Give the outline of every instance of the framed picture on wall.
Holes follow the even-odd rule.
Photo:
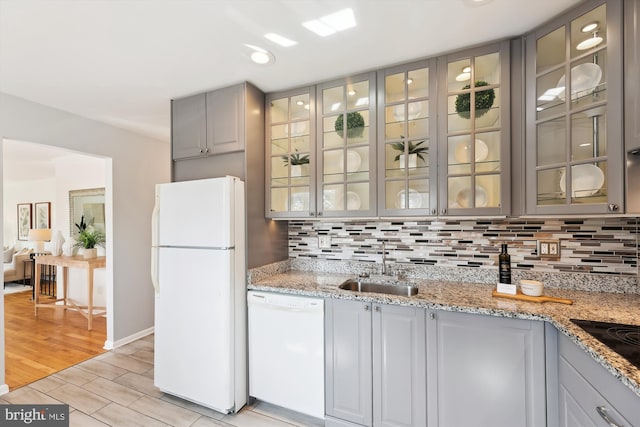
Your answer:
[[[35,216],[35,223],[33,228],[40,229],[44,229],[51,228],[51,221],[50,217],[51,213],[51,202],[39,202],[34,204]]]
[[[106,234],[105,219],[105,188],[92,188],[94,189],[73,190],[69,191],[69,206],[70,210],[69,215],[71,236],[76,238],[78,231],[77,224],[80,223],[83,217],[86,224],[94,227],[95,230]]]
[[[25,241],[29,239],[29,231],[32,226],[32,203],[22,203],[17,205],[17,214],[18,236],[18,240],[25,240]]]

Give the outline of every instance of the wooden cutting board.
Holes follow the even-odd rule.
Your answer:
[[[570,305],[574,303],[572,300],[561,298],[542,295],[540,296],[531,296],[523,294],[519,289],[516,295],[507,294],[498,292],[494,289],[492,294],[494,298],[495,297],[505,298],[524,301],[541,303],[548,302],[553,302]]]

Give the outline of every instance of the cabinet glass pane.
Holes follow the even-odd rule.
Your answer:
[[[537,40],[536,55],[536,74],[548,68],[554,67],[563,64],[565,60],[566,44],[565,33],[566,35],[565,27],[561,27],[556,30],[544,36]]]
[[[385,99],[387,103],[392,103],[400,101],[405,99],[404,84],[404,73],[400,73],[396,74],[385,76]]]
[[[291,144],[294,154],[295,152],[304,153],[308,153],[310,150],[310,137],[311,136],[307,135],[296,137],[291,139]]]
[[[490,175],[480,175],[476,176],[476,182],[475,207],[500,207],[500,174],[492,174]]]
[[[454,95],[448,97],[448,132],[462,132],[467,131],[468,133],[471,129],[472,124],[468,111],[464,111],[460,114],[456,112],[456,101],[460,95]],[[466,94],[468,97],[469,93]]]
[[[448,138],[448,172],[450,175],[463,174],[471,174],[471,161],[474,148],[472,147],[470,135],[462,135],[460,136],[453,136]]]
[[[271,140],[285,139],[285,142],[289,134],[289,125],[287,124],[278,124],[280,125],[275,125],[271,126]]]
[[[290,205],[291,207],[291,211],[305,212],[309,212],[309,198],[310,196],[309,187],[291,187],[291,201]]]
[[[339,117],[343,117],[343,115],[338,116],[330,116],[323,118],[323,147],[333,147],[342,146],[344,142],[343,140],[342,131],[335,131],[335,124]]]
[[[409,71],[407,81],[408,98],[409,100],[419,98],[429,97],[429,70],[425,68]],[[391,102],[389,99],[387,102]]]
[[[471,177],[468,176],[464,177],[448,177],[448,208],[473,208],[475,204],[471,181],[472,183]]]
[[[566,161],[566,126],[565,117],[541,123],[537,125],[537,136],[538,140],[537,149],[537,165],[541,166],[560,163]]]
[[[323,211],[338,211],[345,210],[345,206],[344,199],[345,201],[344,185],[341,184],[337,185],[323,185]]]
[[[475,129],[498,128],[501,126],[500,120],[500,88],[492,88],[485,90],[479,90],[472,94],[476,106],[475,113]]]
[[[344,86],[340,86],[332,88],[323,89],[323,114],[329,114],[343,110],[344,110],[344,93],[345,89]]]
[[[429,116],[428,101],[420,101],[418,102],[412,102],[407,104],[407,116],[408,120],[407,124],[408,130],[408,138],[425,137],[429,134]]]
[[[351,211],[364,210],[369,210],[369,187],[368,183],[351,183],[347,185],[346,202],[345,202],[347,210]]]
[[[606,4],[604,4],[579,17],[571,22],[571,58],[574,58],[601,46],[607,44],[606,25]]]
[[[341,170],[346,171],[347,173],[347,180],[351,181],[358,180],[369,180],[369,146],[363,146],[361,147],[355,147],[347,149],[344,156],[341,156]]]
[[[270,105],[270,109],[271,123],[279,123],[288,121],[289,115],[289,98],[281,98],[283,99],[272,100]]]
[[[271,188],[271,210],[277,212],[284,212],[288,211],[288,188]]]
[[[537,202],[540,205],[544,205],[565,204],[565,193],[560,187],[560,182],[565,180],[564,179],[566,168],[562,167],[560,168],[556,168],[537,171],[537,189],[538,187]]]
[[[452,62],[448,64],[448,75],[447,79],[448,85],[448,92],[456,92],[462,90],[466,86],[470,84],[471,78],[471,59],[464,59],[458,61]]]
[[[565,103],[567,89],[564,77],[565,73],[563,68],[538,76],[536,84],[536,105],[537,119],[541,120],[554,115],[565,113]]]
[[[344,172],[343,174],[345,160],[344,155],[344,149],[339,149],[337,150],[326,150],[323,154],[323,181],[327,183],[336,182],[344,182]]]
[[[288,146],[289,140],[287,139],[275,139],[271,141],[271,153],[274,154],[280,154],[287,153],[288,151]]]
[[[290,116],[291,121],[308,119],[310,112],[309,98],[310,100],[309,94],[302,94],[295,96],[291,97],[291,118]]]
[[[399,139],[406,135],[405,126],[406,122],[404,121],[405,113],[405,104],[399,104],[397,105],[385,107],[385,140],[394,139]]]
[[[606,68],[606,52],[600,51],[581,61],[572,64],[570,88],[571,96],[571,109],[582,108],[594,103],[597,103],[606,100],[606,77],[604,71]]]
[[[385,186],[385,209],[404,209],[406,205],[405,206],[406,199],[405,194],[406,190],[405,187],[407,182],[403,180],[401,181],[386,181]]]
[[[369,82],[367,81],[360,82],[354,83],[347,86],[347,109],[350,110],[368,108],[369,104]]]
[[[606,115],[604,111],[605,106],[596,108],[572,115],[572,133],[571,137],[572,161],[584,160],[599,157],[607,156],[606,123]]]
[[[476,82],[480,81],[488,83],[490,85],[497,85],[500,81],[500,62],[499,55],[497,52],[490,54],[476,57],[474,70],[476,86],[481,86]]]
[[[355,144],[368,143],[369,139],[370,123],[368,110],[352,112],[346,113],[347,121],[347,127],[346,132],[348,144]]]
[[[271,157],[271,186],[283,186],[288,185],[288,174],[289,170],[286,161],[286,156],[280,157],[281,156],[276,157]]]
[[[497,172],[501,170],[500,145],[500,131],[493,132],[477,133],[475,141],[475,150],[474,154],[476,163],[476,172]]]

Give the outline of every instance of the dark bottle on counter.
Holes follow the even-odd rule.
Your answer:
[[[510,256],[507,251],[507,244],[502,244],[502,248],[501,252],[498,257],[499,261],[499,283],[511,284],[511,271]]]

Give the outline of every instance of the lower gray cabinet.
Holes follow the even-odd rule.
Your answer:
[[[426,325],[427,333],[427,410],[429,426],[449,427],[466,426],[483,427],[546,426],[545,351],[544,322],[464,313],[428,310]]]
[[[364,426],[426,426],[426,358],[424,309],[348,300],[329,299],[325,304],[326,422],[325,427]]]
[[[558,334],[557,386],[558,402],[558,410],[557,419],[551,419],[549,425],[553,426],[558,425],[562,427],[579,426],[598,426],[609,427],[618,426],[623,427],[640,426],[640,398],[636,395],[595,361],[584,351],[563,334]]]

